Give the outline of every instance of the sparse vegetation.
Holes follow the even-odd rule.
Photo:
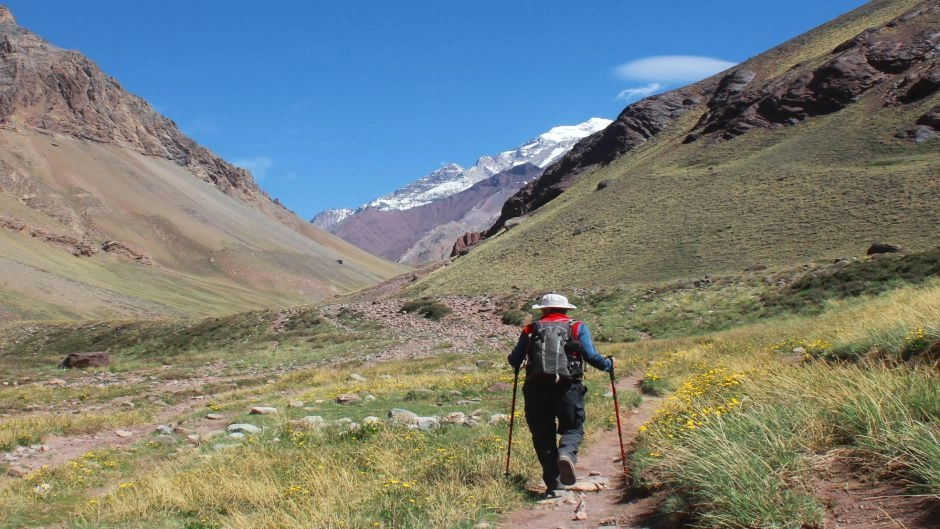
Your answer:
[[[415,312],[429,319],[436,321],[451,313],[451,309],[442,303],[430,298],[422,298],[407,302],[402,307],[402,311],[407,312]]]

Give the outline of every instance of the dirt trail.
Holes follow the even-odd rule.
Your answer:
[[[608,479],[609,486],[597,492],[574,493],[568,491],[561,500],[543,502],[512,513],[505,517],[500,527],[507,529],[576,529],[602,527],[613,528],[638,526],[656,512],[659,501],[657,496],[636,500],[623,500],[624,482],[623,467],[620,461],[620,449],[618,432],[614,429],[603,433],[584,446],[577,465],[579,479],[586,478],[593,471]],[[624,445],[628,451],[634,442],[640,425],[652,416],[661,399],[645,396],[640,406],[631,410],[620,407]],[[640,380],[639,374],[617,380],[618,392],[636,388]],[[536,465],[530,446],[519,450],[519,457],[529,458]],[[587,516],[583,521],[575,519],[576,509],[583,500],[582,508]]]

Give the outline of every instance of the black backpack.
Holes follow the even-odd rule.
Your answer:
[[[551,322],[541,321],[533,324],[529,337],[527,356],[527,378],[556,382],[568,380],[580,380],[583,374],[582,346],[580,342],[574,338],[582,322],[564,321],[555,321]]]

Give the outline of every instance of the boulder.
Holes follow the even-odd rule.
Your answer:
[[[70,353],[59,365],[60,368],[77,368],[100,367],[108,366],[110,362],[109,353],[106,351],[100,351],[96,352]]]
[[[231,433],[239,433],[256,434],[261,432],[262,428],[252,424],[236,423],[237,424],[232,424],[227,427],[227,431]]]
[[[512,390],[512,386],[508,383],[504,382],[498,382],[486,388],[485,391],[489,393],[498,393]]]
[[[866,255],[871,255],[889,253],[899,253],[905,250],[901,247],[896,245],[884,243],[874,243],[866,250]]]
[[[340,404],[356,404],[360,403],[362,399],[358,395],[354,394],[343,394],[336,397],[336,402]]]
[[[397,408],[388,411],[388,418],[392,424],[408,426],[416,424],[418,416],[417,414],[408,410]]]

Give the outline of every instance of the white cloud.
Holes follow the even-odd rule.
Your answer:
[[[697,81],[734,66],[736,63],[720,59],[701,56],[667,55],[648,57],[636,60],[617,66],[614,70],[615,75],[619,78],[630,81],[647,81],[672,84],[685,84]]]
[[[627,102],[647,97],[662,89],[665,86],[658,82],[653,82],[644,86],[629,88],[621,91],[615,98],[615,100],[619,100]]]
[[[254,178],[257,180],[262,180],[266,178],[268,170],[275,165],[274,160],[267,156],[262,155],[251,158],[238,159],[233,161],[233,165],[249,170]]]

